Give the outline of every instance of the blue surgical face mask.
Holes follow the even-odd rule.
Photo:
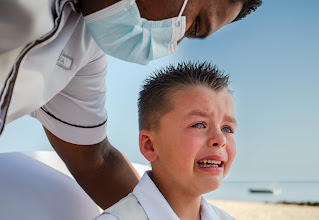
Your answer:
[[[135,0],[123,0],[106,8],[84,17],[84,19],[90,32],[98,46],[107,54],[113,56],[122,60],[146,65],[150,61],[165,56],[174,52],[177,48],[177,41],[182,38],[185,32],[186,20],[185,16],[181,16],[188,0],[185,0],[179,15],[176,17],[159,21],[149,21],[141,17],[137,6]]]

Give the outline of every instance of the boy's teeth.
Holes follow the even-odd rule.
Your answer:
[[[199,165],[202,165],[200,166],[205,165],[207,165],[203,167],[210,166],[215,166],[213,165],[217,166],[221,164],[221,161],[209,160],[199,160],[198,163],[199,161]]]
[[[202,167],[218,167],[218,165],[216,164],[212,164],[200,163],[199,166]]]
[[[220,166],[222,162],[221,161],[209,160],[199,160],[198,163],[200,167],[216,167]]]

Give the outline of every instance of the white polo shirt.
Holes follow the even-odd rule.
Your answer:
[[[29,28],[45,29],[46,34],[36,38],[28,44],[15,48],[14,41],[6,46],[0,45],[0,129],[4,121],[8,124],[12,121],[27,114],[38,119],[48,130],[61,139],[74,144],[85,145],[91,145],[102,141],[106,136],[106,127],[107,113],[105,108],[106,90],[105,80],[107,65],[107,57],[95,43],[87,29],[82,15],[77,9],[77,0],[70,1],[62,0],[31,1],[32,6],[28,7],[27,2],[12,0],[7,5],[6,10],[18,8],[22,11],[21,15],[29,19],[25,23],[47,19],[41,23],[32,23]],[[4,17],[12,27],[0,26],[2,33],[13,31],[12,36],[24,35],[23,29],[15,28],[23,26],[23,19],[15,20],[7,12],[6,16],[2,13],[0,18]]]
[[[170,206],[164,197],[158,189],[150,177],[152,171],[147,171],[142,177],[140,181],[134,189],[132,193],[135,196],[147,215],[148,219],[153,220],[181,220],[175,213]],[[205,199],[202,195],[201,199],[200,212],[201,220],[219,220],[219,219],[212,207]],[[112,214],[106,213],[97,218],[99,220],[120,220]],[[135,219],[133,215],[131,219]]]

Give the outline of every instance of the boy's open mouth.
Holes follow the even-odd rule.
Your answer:
[[[223,167],[224,163],[224,161],[208,160],[200,160],[196,163],[198,163],[200,167]]]

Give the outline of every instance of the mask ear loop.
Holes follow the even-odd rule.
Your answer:
[[[182,8],[178,16],[177,21],[178,22],[179,22],[183,12],[185,8],[188,1],[189,0],[185,0],[183,4]]]

